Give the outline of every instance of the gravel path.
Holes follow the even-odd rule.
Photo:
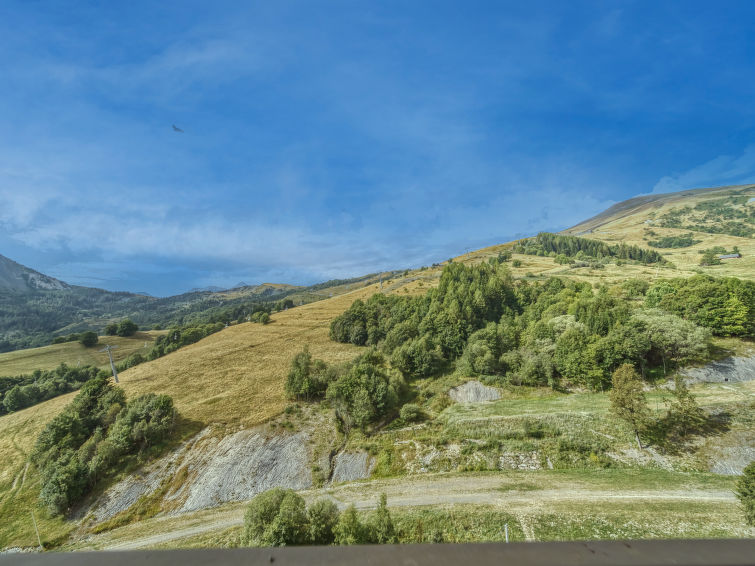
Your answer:
[[[499,476],[469,477],[438,477],[431,479],[364,482],[302,492],[303,496],[310,501],[319,497],[328,497],[335,501],[341,509],[353,504],[359,509],[370,509],[376,507],[376,494],[382,492],[387,494],[390,507],[416,507],[434,505],[472,504],[505,506],[507,510],[524,515],[535,506],[546,506],[550,503],[576,501],[580,502],[601,501],[710,501],[731,502],[736,500],[734,494],[727,490],[678,489],[673,491],[663,490],[622,490],[584,487],[522,491],[515,490],[515,484],[507,485],[507,490],[502,489],[503,479]],[[200,523],[189,526],[173,525],[159,526],[164,519],[153,519],[154,525],[151,531],[160,530],[159,534],[128,536],[129,526],[93,537],[87,542],[97,547],[107,550],[120,550],[144,548],[205,533],[220,531],[243,524],[244,509],[237,506],[229,510],[218,509],[212,516],[204,518]],[[187,522],[197,520],[188,515]]]

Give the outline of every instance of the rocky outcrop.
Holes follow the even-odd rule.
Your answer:
[[[460,386],[453,388],[449,391],[449,396],[455,401],[461,403],[477,403],[497,400],[501,398],[501,394],[497,389],[484,385],[478,381],[472,380]]]
[[[281,435],[267,435],[263,427],[243,430],[223,437],[214,435],[214,430],[208,427],[178,449],[149,466],[139,474],[132,474],[106,491],[90,508],[89,517],[96,522],[102,522],[127,509],[143,496],[149,496],[162,489],[163,509],[170,513],[179,513],[213,507],[227,502],[249,500],[257,494],[273,487],[300,489],[311,487],[313,483],[309,462],[310,456],[309,435],[303,432]]]
[[[185,512],[211,507],[227,502],[248,500],[261,492],[274,487],[284,487],[298,490],[311,487],[313,483],[308,462],[308,434],[302,433],[286,436],[274,436],[267,438],[256,430],[244,430],[211,444],[200,451],[190,454],[184,463],[188,478],[176,492],[167,496],[165,500],[182,502],[175,512]]]
[[[686,368],[680,372],[688,383],[713,383],[750,381],[755,379],[755,356],[748,357],[729,357],[718,361],[712,362],[703,367],[697,368]]]
[[[374,466],[374,459],[370,457],[368,453],[364,452],[341,452],[335,456],[331,483],[336,483],[352,481],[368,478]]]

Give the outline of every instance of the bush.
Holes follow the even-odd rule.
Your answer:
[[[754,461],[744,468],[742,477],[737,481],[736,494],[744,509],[745,519],[750,526],[755,526],[755,461]]]
[[[369,539],[366,527],[361,523],[353,503],[341,515],[334,531],[334,539],[336,544],[342,545],[367,544]]]
[[[118,323],[111,323],[106,326],[104,330],[105,334],[109,336],[114,336],[118,334]]]
[[[347,373],[329,384],[326,393],[326,397],[336,411],[336,415],[347,432],[354,426],[365,430],[367,425],[376,421],[393,411],[398,401],[398,394],[393,384],[386,373],[383,356],[376,350],[372,350],[357,358]]]
[[[387,508],[387,498],[385,492],[380,495],[378,506],[368,522],[368,535],[371,543],[384,544],[389,544],[397,542],[394,526],[389,512]]]
[[[104,377],[95,377],[84,384],[76,398],[42,430],[38,437],[30,458],[40,471],[41,485],[40,498],[52,514],[64,513],[96,485],[98,481],[118,463],[127,463],[123,457],[164,438],[171,429],[175,415],[171,397],[151,394],[140,397],[127,404],[123,390],[114,386]]]
[[[335,528],[338,523],[340,515],[339,511],[335,503],[327,499],[319,499],[310,505],[307,511],[309,522],[309,543],[317,545],[328,545],[333,543],[335,538]]]
[[[109,437],[121,451],[126,452],[143,449],[150,445],[158,443],[167,437],[173,428],[176,414],[171,397],[149,393],[136,398],[127,404],[126,409],[120,412],[111,429]]]
[[[128,337],[134,335],[138,330],[138,326],[134,322],[129,319],[125,319],[117,324],[117,335],[123,337]]]
[[[407,403],[401,407],[399,415],[402,420],[407,423],[420,421],[424,416],[419,406],[415,404],[411,403]]]
[[[79,338],[79,342],[86,347],[91,347],[98,343],[98,336],[95,332],[91,331],[87,331],[82,333]]]
[[[326,363],[321,360],[313,360],[306,345],[303,351],[295,355],[285,384],[286,393],[291,398],[308,400],[324,396],[329,382],[335,379],[335,370],[328,367]]]
[[[13,412],[22,409],[28,405],[28,399],[22,390],[22,388],[17,385],[6,393],[3,399],[3,406],[6,412]]]

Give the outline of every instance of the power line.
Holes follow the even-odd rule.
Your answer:
[[[107,352],[109,359],[112,371],[112,373],[115,383],[119,383],[117,372],[113,360],[111,351],[119,346],[111,346],[108,344],[101,350],[98,352]]]

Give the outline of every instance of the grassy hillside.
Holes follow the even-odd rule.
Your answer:
[[[98,344],[92,347],[85,347],[77,341],[50,345],[37,348],[13,351],[0,354],[0,376],[12,376],[32,373],[36,369],[49,370],[57,367],[62,363],[72,366],[82,365],[91,365],[103,368],[110,367],[107,353],[99,351],[107,344],[118,347],[113,352],[113,360],[118,362],[136,353],[146,354],[151,348],[156,337],[165,331],[143,331],[129,337],[109,336],[101,336]]]
[[[149,392],[170,394],[188,429],[210,424],[226,425],[228,431],[263,423],[281,413],[288,405],[283,386],[292,358],[307,344],[313,356],[332,364],[353,359],[362,348],[329,340],[329,321],[344,312],[356,298],[365,299],[377,292],[402,295],[421,295],[438,283],[442,265],[393,275],[380,285],[369,279],[292,292],[291,297],[309,298],[305,293],[322,300],[273,314],[271,324],[237,323],[192,345],[121,373],[121,384],[129,397]],[[627,470],[617,472],[612,482],[627,482],[637,468],[661,468],[661,463],[631,456],[632,436],[607,413],[607,396],[603,393],[562,394],[540,389],[519,389],[508,393],[502,401],[479,407],[455,405],[435,411],[435,420],[416,429],[392,430],[368,439],[355,435],[350,441],[352,448],[367,448],[374,456],[411,465],[383,465],[380,474],[401,477],[421,472],[413,468],[421,451],[458,443],[461,457],[440,459],[427,470],[485,469],[506,451],[508,440],[519,442],[513,432],[525,431],[525,421],[534,420],[559,430],[561,438],[591,439],[601,445],[597,452],[587,449],[581,469],[599,470],[603,452],[626,453]],[[47,517],[37,507],[39,480],[33,468],[27,469],[26,460],[39,430],[76,395],[70,394],[0,418],[0,516],[0,545],[32,546],[36,544],[30,520],[31,509],[36,509],[45,540],[59,543],[77,524]],[[644,265],[608,263],[603,269],[573,268],[555,263],[554,258],[515,254],[521,265],[511,268],[515,278],[534,279],[555,275],[598,283],[620,281],[634,277],[649,279],[692,275],[699,272],[755,278],[755,245],[750,238],[694,231],[695,238],[703,241],[689,248],[662,250],[674,266],[649,267]],[[651,535],[651,522],[636,503],[610,509],[605,500],[571,508],[554,494],[553,499],[536,510],[540,518],[515,528],[532,531],[537,539],[596,537],[617,533],[622,520],[644,524],[629,536]],[[660,236],[690,233],[687,228],[663,228],[647,222],[683,205],[693,207],[707,199],[728,197],[727,189],[645,200],[625,206],[566,232],[609,242],[623,241],[646,247],[650,228]],[[684,469],[702,469],[715,444],[732,442],[752,432],[753,382],[731,386],[699,386],[694,389],[704,407],[725,409],[731,416],[730,434],[701,439],[693,451],[664,460],[672,470],[665,487],[684,479]],[[0,355],[0,374],[21,373],[37,368],[54,367],[62,360],[75,365],[85,349],[76,342]],[[680,532],[669,527],[668,536],[721,536],[729,527],[738,536],[747,531],[735,513],[736,504],[730,497],[718,517],[723,526],[705,530],[703,523],[711,507],[689,510],[689,530]],[[698,249],[714,246],[740,247],[743,259],[705,268],[699,267]],[[512,246],[504,244],[456,257],[454,262],[479,263]],[[522,485],[533,484],[539,490],[552,472],[548,469],[509,475]],[[121,358],[138,350],[149,339],[142,334],[115,351]],[[459,382],[460,376],[446,376],[426,385],[444,391]],[[552,440],[557,449],[558,438],[546,436],[527,440],[535,449]],[[615,438],[599,440],[593,431],[599,422]],[[358,497],[373,499],[380,486],[371,486]],[[749,345],[731,340],[726,347],[748,351]],[[482,509],[491,526],[499,517]],[[144,529],[165,528],[166,522],[144,525]],[[665,513],[662,519],[671,525],[674,513]],[[565,518],[560,531],[554,512]],[[401,524],[417,519],[408,511]],[[660,402],[663,393],[651,393],[651,400]],[[730,489],[731,479],[724,479],[725,488]],[[593,527],[585,518],[595,515]],[[475,513],[465,506],[459,513]],[[428,513],[442,512],[435,506]]]
[[[621,242],[648,247],[648,242],[667,236],[678,236],[690,234],[701,243],[688,247],[672,249],[660,249],[668,260],[675,264],[677,274],[683,276],[700,271],[719,276],[733,276],[749,279],[755,278],[755,238],[721,233],[729,221],[715,211],[722,206],[735,221],[755,228],[752,220],[755,216],[755,203],[748,200],[755,197],[755,184],[740,187],[705,189],[637,198],[620,204],[593,218],[563,232],[609,242]],[[700,250],[720,246],[730,250],[737,246],[744,257],[725,261],[720,265],[705,267],[699,266]],[[672,220],[679,218],[678,227],[668,227]],[[749,222],[742,220],[740,216],[749,217]]]

